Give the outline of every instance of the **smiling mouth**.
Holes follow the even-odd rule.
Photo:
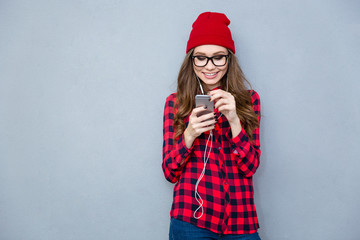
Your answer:
[[[203,72],[204,76],[209,79],[215,78],[219,72],[211,73],[207,73]]]

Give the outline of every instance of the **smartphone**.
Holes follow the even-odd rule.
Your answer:
[[[200,116],[209,113],[214,112],[214,104],[213,100],[211,103],[210,98],[210,96],[208,95],[196,95],[195,97],[195,101],[196,107],[203,106],[207,107],[205,108],[207,109],[203,111],[197,116]]]

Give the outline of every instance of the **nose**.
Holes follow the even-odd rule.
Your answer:
[[[215,68],[217,67],[213,64],[212,60],[209,59],[208,63],[204,66],[206,68],[204,69],[211,70]]]

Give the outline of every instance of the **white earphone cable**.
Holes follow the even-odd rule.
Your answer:
[[[212,147],[213,141],[213,134],[212,130],[211,130],[206,143],[203,159],[204,164],[203,169],[196,183],[195,188],[195,198],[199,205],[199,207],[195,210],[193,214],[194,218],[199,219],[203,216],[204,209],[203,208],[203,200],[200,195],[198,191],[198,186],[203,177],[204,177],[206,169],[206,165],[207,165]],[[200,79],[195,75],[200,87],[200,89],[203,95],[205,94],[203,89],[202,86]],[[226,79],[226,91],[228,91],[228,79]],[[200,216],[196,216],[196,215],[199,210],[201,210],[201,212]],[[210,146],[208,150],[208,147],[209,142],[210,140]],[[222,115],[221,113],[220,118]]]
[[[195,188],[195,198],[199,205],[199,207],[195,210],[193,216],[195,217],[193,218],[199,219],[202,217],[203,213],[203,201],[198,191],[198,186],[201,180],[205,174],[206,168],[207,163],[209,159],[211,150],[212,148],[212,139],[213,135],[212,130],[211,130],[208,138],[206,144],[203,158],[204,164],[203,169],[196,183]],[[196,214],[200,209],[201,211],[201,212],[200,216],[196,216]],[[210,144],[209,151],[208,148],[208,144],[210,140]],[[208,151],[208,155],[207,152],[207,150]],[[207,154],[207,157],[206,155]]]

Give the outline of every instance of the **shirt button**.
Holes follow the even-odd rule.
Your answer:
[[[225,180],[224,185],[227,185],[227,182]]]
[[[218,150],[221,150],[221,147],[218,147]]]

